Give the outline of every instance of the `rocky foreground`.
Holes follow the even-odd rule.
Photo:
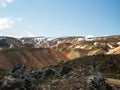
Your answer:
[[[52,65],[48,67],[38,68],[34,67],[28,68],[26,68],[26,66],[22,64],[17,64],[12,68],[8,70],[0,70],[0,90],[119,90],[119,88],[118,87],[114,87],[109,85],[105,82],[105,79],[103,75],[95,65],[80,65],[72,67],[71,67],[66,63],[62,62],[57,65]]]

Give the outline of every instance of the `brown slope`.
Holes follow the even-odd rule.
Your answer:
[[[120,88],[120,80],[119,79],[107,78],[106,79],[106,83],[107,83],[112,86],[114,86]]]
[[[109,50],[110,51],[106,53],[109,54],[120,54],[120,46],[117,47],[113,49]]]
[[[68,58],[58,51],[48,48],[38,48],[40,49],[34,48],[23,48],[19,49],[15,49],[1,50],[0,53],[0,67],[8,69],[6,68],[8,68],[12,66],[17,63],[20,63],[24,64],[29,67],[30,66],[46,66],[56,64],[62,60],[63,60],[67,61],[68,59]]]

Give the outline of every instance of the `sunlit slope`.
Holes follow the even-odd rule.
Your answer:
[[[8,68],[12,66],[17,63],[21,63],[26,65],[27,66],[44,66],[56,64],[62,60],[63,60],[67,61],[68,59],[67,57],[60,52],[49,48],[38,48],[40,49],[34,48],[21,48],[17,49],[13,49],[1,50],[0,53],[0,67],[4,68]]]

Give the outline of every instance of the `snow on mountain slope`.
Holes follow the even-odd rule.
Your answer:
[[[15,38],[5,37],[1,37],[0,40],[0,45],[1,45],[0,49],[3,49],[2,45],[7,46],[4,48],[19,48],[23,47],[30,48],[52,48],[56,50],[58,50],[68,57],[69,58],[73,59],[74,58],[85,56],[100,54],[104,54],[108,52],[112,49],[117,48],[119,46],[120,46],[119,44],[120,40],[120,35],[115,35],[113,36],[96,37],[85,37],[79,36],[63,37],[25,37],[17,39]]]
[[[67,58],[73,58],[71,59],[75,58],[80,57],[87,55],[102,54],[107,52],[111,49],[113,49],[119,46],[120,38],[120,36],[118,35],[113,35],[115,36],[111,36],[95,37],[84,37],[78,36],[64,37],[54,38],[48,37],[50,38],[46,37],[38,37],[26,38],[22,38],[20,39],[25,41],[24,42],[23,44],[33,44],[31,45],[35,48],[45,47],[43,48],[52,48],[58,50],[63,53],[67,56],[69,57]]]

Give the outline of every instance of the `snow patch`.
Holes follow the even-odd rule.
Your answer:
[[[85,47],[79,46],[74,47],[77,49],[83,49]]]
[[[58,41],[57,44],[61,43],[61,41]]]
[[[115,43],[118,45],[120,45],[120,42]]]
[[[82,38],[78,38],[77,41],[84,41],[86,39]]]
[[[55,39],[56,38],[47,38],[47,41],[51,41]]]
[[[85,37],[85,41],[92,41],[96,40],[95,36],[89,35]]]
[[[5,39],[7,38],[5,37],[0,37],[0,40]]]
[[[96,42],[94,42],[94,46],[97,46],[99,44]]]
[[[113,48],[115,48],[113,46],[108,43],[107,42],[107,46],[112,49]]]

